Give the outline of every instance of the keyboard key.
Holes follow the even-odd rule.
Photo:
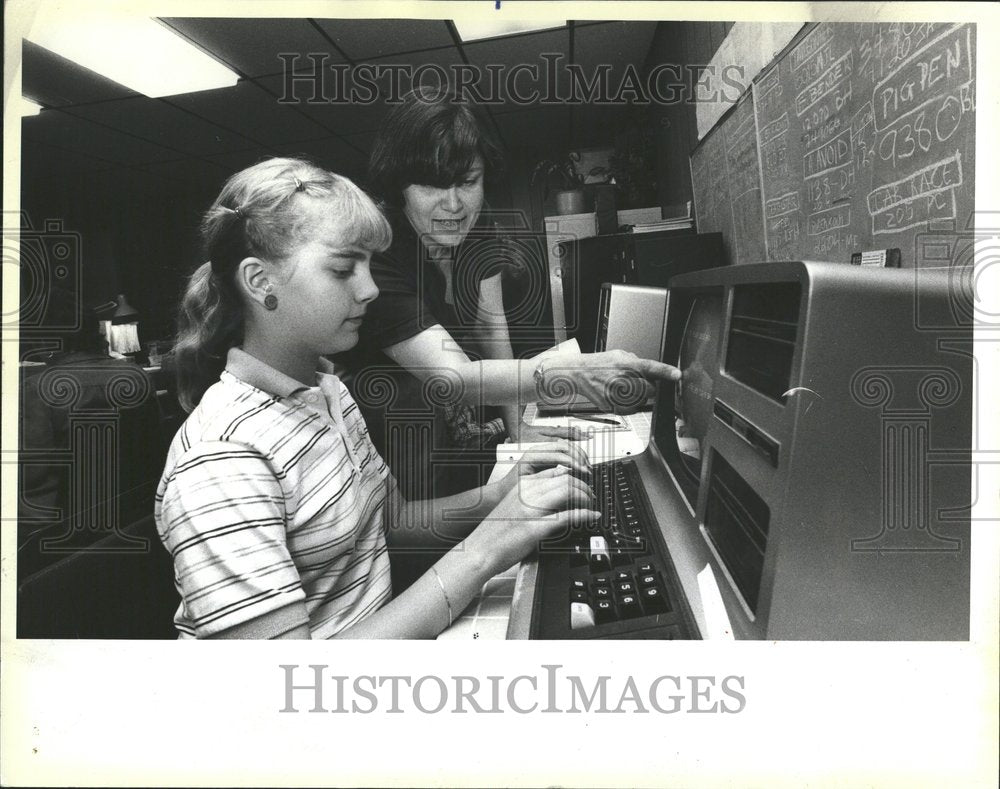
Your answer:
[[[645,562],[638,565],[637,569],[637,573],[641,575],[645,574],[654,573],[657,571],[652,564],[647,562]]]
[[[603,586],[610,587],[611,579],[606,575],[598,575],[592,579],[595,586]]]
[[[656,585],[658,581],[658,575],[655,573],[647,573],[645,574],[639,574],[638,581],[640,587],[647,588]]]
[[[595,615],[593,610],[587,603],[577,602],[570,603],[570,617],[571,629],[576,630],[595,626]]]
[[[598,600],[594,607],[596,620],[597,624],[601,624],[613,621],[615,621],[616,617],[614,607],[610,600]]]
[[[642,590],[640,594],[645,609],[647,613],[662,613],[670,610],[669,602],[661,587],[657,586],[652,586]]]
[[[589,597],[586,591],[579,591],[575,590],[570,592],[570,598],[571,602],[576,602],[589,603]]]
[[[614,547],[619,547],[629,551],[633,554],[641,554],[646,553],[646,540],[638,536],[622,536],[615,538]]]
[[[589,563],[592,572],[601,572],[610,569],[610,556],[606,539],[600,536],[590,537]]]
[[[616,582],[627,581],[631,581],[632,577],[631,573],[623,571],[618,571],[613,574],[613,577]]]
[[[616,596],[625,594],[634,595],[636,591],[635,585],[630,581],[620,581],[615,584],[615,588]]]
[[[588,553],[586,547],[582,544],[576,543],[571,546],[569,557],[571,566],[585,566],[588,562]]]
[[[618,598],[618,610],[621,618],[632,618],[643,615],[637,597],[633,594],[628,594]]]
[[[585,581],[581,580],[572,580],[570,586],[570,591],[581,591],[586,592],[587,586]]]
[[[630,550],[619,547],[613,547],[610,552],[611,562],[613,566],[622,566],[630,564],[634,558],[634,553]]]
[[[596,600],[611,600],[611,588],[608,586],[597,586],[594,590],[594,596]]]

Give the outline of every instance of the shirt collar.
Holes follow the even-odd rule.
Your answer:
[[[310,388],[272,367],[241,349],[235,347],[228,350],[226,370],[239,379],[260,390],[275,396],[287,397]],[[328,360],[320,358],[317,375],[334,375],[334,367]]]

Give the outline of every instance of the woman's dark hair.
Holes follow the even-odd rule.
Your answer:
[[[233,174],[203,218],[201,228],[204,262],[191,274],[178,316],[178,332],[173,352],[177,373],[179,402],[187,411],[192,410],[223,370],[229,349],[243,341],[244,305],[235,281],[235,274],[242,259],[253,255],[276,262],[284,260],[309,227],[310,215],[303,210],[306,198],[328,200],[330,210],[343,219],[351,243],[370,251],[384,251],[391,243],[391,226],[372,200],[353,182],[302,159],[274,157]]]
[[[487,123],[476,109],[438,88],[423,86],[411,91],[403,97],[403,102],[393,107],[379,131],[369,160],[368,186],[376,196],[397,209],[403,205],[402,191],[409,185],[416,184],[446,188],[461,181],[479,155],[482,159],[487,181],[502,168],[502,156],[499,148],[489,132]]]

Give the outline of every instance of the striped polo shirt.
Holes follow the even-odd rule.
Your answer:
[[[369,439],[363,419],[345,386],[331,372],[317,372],[318,386],[308,388],[239,349],[231,349],[219,381],[209,388],[174,438],[156,496],[155,515],[160,538],[173,557],[176,584],[182,600],[174,621],[181,638],[206,637],[272,612],[289,628],[299,625],[292,602],[304,601],[312,638],[327,638],[363,619],[391,599],[391,586],[385,533],[399,511],[394,479]]]

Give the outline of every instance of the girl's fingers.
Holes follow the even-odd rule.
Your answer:
[[[572,528],[588,525],[600,519],[601,513],[595,510],[584,508],[575,508],[562,511],[551,517],[535,521],[542,537],[568,532]]]
[[[554,510],[565,509],[568,505],[578,503],[590,503],[594,501],[594,495],[590,487],[577,477],[569,474],[549,475],[522,488],[523,501],[529,506],[541,509]]]
[[[589,462],[585,453],[572,452],[567,449],[548,451],[533,451],[526,455],[523,460],[529,467],[538,468],[561,466],[567,467],[582,475],[588,474],[590,470]]]
[[[561,464],[557,464],[550,467],[522,478],[526,482],[535,479],[543,479],[555,477],[566,476],[570,474],[571,468],[566,465]]]

